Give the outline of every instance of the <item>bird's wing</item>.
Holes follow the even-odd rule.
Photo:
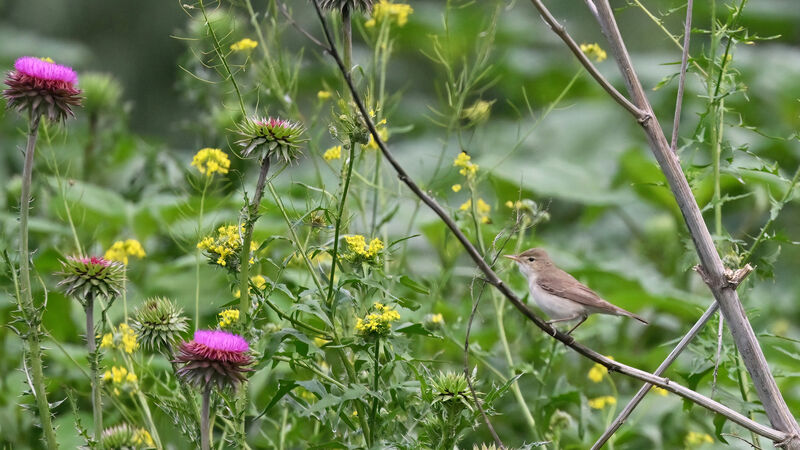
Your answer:
[[[597,294],[589,288],[579,282],[569,274],[559,269],[558,272],[554,272],[546,276],[537,278],[537,283],[542,289],[551,294],[557,296],[570,300],[590,308],[595,308],[609,312],[621,309],[603,299]]]

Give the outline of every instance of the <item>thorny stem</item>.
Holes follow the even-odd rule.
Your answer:
[[[486,281],[502,292],[505,297],[527,318],[541,330],[552,336],[583,356],[606,367],[610,371],[617,371],[625,375],[654,384],[722,415],[735,423],[754,431],[775,441],[781,441],[791,438],[791,434],[755,422],[741,414],[719,403],[668,379],[658,377],[639,369],[614,361],[575,341],[574,337],[559,331],[545,322],[528,308],[522,302],[497,276],[478,251],[443,208],[432,198],[422,191],[395,159],[379,135],[341,59],[333,44],[333,39],[317,0],[314,0],[314,6],[328,44],[325,49],[333,58],[347,82],[354,101],[376,143],[389,163],[397,173],[400,180],[442,220],[486,277]],[[540,2],[534,0],[537,4],[537,8],[545,8]],[[644,120],[643,125],[650,126],[651,120]]]
[[[42,358],[42,352],[40,342],[40,328],[41,314],[34,305],[31,287],[30,274],[30,259],[28,235],[28,222],[31,198],[32,173],[34,162],[34,156],[40,121],[40,115],[31,112],[29,123],[29,128],[24,163],[21,189],[20,208],[20,294],[18,298],[20,305],[20,309],[28,325],[28,335],[24,340],[28,345],[28,351],[30,356],[32,383],[31,387],[37,402],[44,438],[48,449],[57,449],[58,445],[53,424],[44,380]]]
[[[350,149],[347,164],[342,193],[336,219],[333,246],[331,270],[329,280],[328,291],[326,297],[326,302],[333,312],[334,278],[339,255],[338,252],[341,229],[342,218],[343,216],[353,168],[357,144],[350,140],[349,145]]]
[[[201,450],[210,450],[210,430],[209,421],[210,399],[210,387],[204,387],[202,393],[201,422]]]
[[[94,325],[94,298],[91,292],[85,300],[86,332],[86,337],[87,349],[90,366],[91,381],[92,403],[95,437],[98,446],[102,449],[102,438],[103,424],[102,409],[101,388],[99,384],[99,376],[95,334]]]
[[[270,154],[268,153],[263,158],[260,172],[253,198],[250,204],[246,206],[246,216],[244,222],[244,229],[243,240],[240,257],[240,280],[239,284],[240,292],[240,302],[239,309],[242,316],[241,323],[247,323],[247,316],[249,309],[250,303],[249,280],[250,256],[253,231],[255,223],[258,218],[258,211],[261,201],[266,183],[266,177],[269,171],[270,165]]]

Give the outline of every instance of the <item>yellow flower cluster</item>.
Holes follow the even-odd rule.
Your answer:
[[[237,309],[227,309],[218,314],[220,318],[218,324],[219,328],[225,328],[231,326],[233,323],[238,322],[240,315],[240,311]]]
[[[266,286],[266,278],[261,275],[256,275],[252,277],[251,276],[250,280],[256,287],[258,290],[262,291]],[[237,289],[234,293],[234,298],[240,298],[241,294],[240,289]],[[249,288],[249,293],[252,294],[252,289]]]
[[[331,98],[332,97],[332,93],[330,91],[326,90],[319,90],[317,94],[317,98],[320,100],[326,100]]]
[[[396,22],[398,26],[402,27],[407,23],[409,14],[413,13],[413,9],[409,4],[396,3],[396,4],[386,0],[381,0],[373,6],[372,18],[365,22],[365,27],[370,28],[375,26],[376,24],[387,20]]]
[[[462,185],[460,184],[454,184],[451,189],[452,189],[452,191],[456,193],[460,191],[462,189]]]
[[[390,306],[384,305],[378,302],[374,302],[372,309],[376,312],[369,313],[363,318],[357,318],[356,330],[363,335],[385,336],[391,331],[391,323],[400,319],[400,314]]]
[[[106,348],[111,349],[118,348],[126,353],[131,354],[139,348],[139,345],[135,331],[126,323],[121,323],[117,329],[112,328],[112,333],[107,333],[102,336],[100,348]]]
[[[155,448],[155,443],[152,437],[148,431],[144,428],[140,428],[135,432],[133,436],[133,440],[134,444],[148,447],[149,448]]]
[[[491,211],[491,206],[479,197],[476,206],[476,211],[480,222],[485,224],[490,222],[489,214]],[[473,200],[469,199],[458,208],[462,211],[469,211],[472,206],[472,201]]]
[[[367,244],[364,236],[360,235],[354,235],[345,237],[349,249],[351,253],[350,258],[355,260],[358,256],[367,259],[371,259],[377,256],[384,248],[384,244],[380,239],[376,238],[372,239],[369,244]]]
[[[120,394],[120,387],[123,391],[132,393],[137,390],[138,377],[134,373],[128,372],[127,368],[115,366],[105,372],[103,376],[103,381],[112,383],[113,387],[113,392],[116,396]]]
[[[714,443],[713,438],[709,434],[690,431],[687,435],[685,439],[687,446],[696,446],[701,445],[707,443]]]
[[[388,141],[389,135],[388,128],[386,128],[387,119],[383,119],[375,124],[376,130],[380,138],[384,143]],[[371,150],[378,150],[379,147],[373,136],[370,133],[369,140],[366,146],[366,149]]]
[[[580,47],[581,50],[587,57],[592,58],[597,62],[601,62],[605,60],[607,56],[606,52],[596,43],[590,44],[581,44]]]
[[[464,152],[461,152],[455,159],[453,165],[455,167],[460,167],[459,173],[469,179],[472,179],[478,171],[479,167],[478,165],[471,162],[471,157]]]
[[[127,266],[129,262],[129,256],[140,258],[147,256],[140,242],[134,239],[129,239],[124,241],[115,241],[112,245],[104,254],[104,258],[111,261],[117,261],[122,263]]]
[[[238,263],[238,256],[241,245],[241,240],[240,233],[244,233],[244,226],[238,227],[236,225],[220,226],[217,231],[217,236],[205,236],[197,245],[198,249],[208,252],[212,260],[217,264],[224,267],[228,266],[233,262]],[[259,246],[254,240],[251,244],[250,252],[255,251]],[[253,258],[251,256],[249,263],[254,264]]]
[[[196,167],[199,172],[209,177],[213,176],[214,173],[218,173],[223,175],[228,173],[231,163],[226,153],[219,149],[209,148],[203,148],[194,155],[191,166]]]
[[[236,42],[229,47],[233,51],[241,51],[250,50],[258,46],[258,42],[253,40],[249,38],[245,38]]]
[[[338,145],[339,146],[334,146],[328,149],[323,153],[323,157],[327,162],[332,160],[341,158],[342,146]]]
[[[438,324],[443,322],[443,315],[440,313],[436,313],[438,314],[433,314],[430,319],[431,322],[435,324]]]
[[[666,396],[668,395],[668,391],[664,389],[657,386],[653,386],[652,391],[661,396]]]
[[[588,401],[589,406],[593,409],[603,409],[607,406],[615,405],[617,403],[617,399],[612,396],[601,396]]]
[[[608,372],[608,369],[604,366],[598,363],[595,363],[588,373],[588,378],[595,383],[600,383]],[[607,356],[608,359],[614,360],[614,358],[610,356]]]

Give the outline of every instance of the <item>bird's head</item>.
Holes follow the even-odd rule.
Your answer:
[[[553,265],[548,255],[544,249],[538,248],[533,248],[516,255],[503,255],[506,257],[515,261],[517,264],[521,272],[528,278],[535,277],[538,273]]]

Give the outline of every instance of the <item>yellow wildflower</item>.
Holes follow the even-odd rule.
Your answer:
[[[238,321],[240,317],[240,311],[237,309],[227,309],[218,314],[220,318],[218,324],[219,328],[225,328],[230,326],[234,323]]]
[[[339,146],[334,146],[328,149],[323,153],[323,157],[326,161],[330,161],[334,159],[338,159],[341,158],[342,146],[338,145]]]
[[[314,339],[315,344],[320,348],[329,343],[331,341],[316,337]]]
[[[590,401],[588,403],[592,409],[603,409],[607,406],[615,405],[617,402],[616,398],[612,396],[603,396],[588,400]]]
[[[489,214],[491,210],[491,206],[483,200],[484,199],[479,198],[476,205],[476,209],[477,217],[480,222],[485,224],[490,222]],[[469,199],[461,205],[458,210],[466,212],[471,210],[472,204],[471,198]]]
[[[389,133],[386,127],[386,119],[384,119],[375,124],[378,135],[383,142],[387,142],[389,138]],[[366,149],[371,150],[378,150],[379,148],[377,143],[374,138],[370,133],[369,141],[365,147]]]
[[[261,275],[256,275],[250,278],[251,283],[260,291],[263,291],[266,286],[266,278]],[[241,298],[241,293],[238,288],[234,293],[234,298]],[[252,289],[248,287],[248,292],[252,294]]]
[[[317,98],[320,100],[326,100],[332,97],[332,93],[330,91],[326,90],[319,90],[317,94]]]
[[[100,348],[114,348],[114,344],[113,335],[112,333],[107,333],[102,336],[102,338]]]
[[[713,438],[709,434],[690,431],[687,435],[685,440],[687,446],[698,446],[707,443],[714,443]]]
[[[608,373],[608,369],[604,366],[596,362],[590,370],[588,374],[588,378],[595,383],[598,383],[602,381],[604,376]],[[610,356],[606,357],[614,361],[614,358]]]
[[[108,260],[121,262],[125,265],[128,265],[129,261],[129,256],[133,256],[138,258],[142,258],[146,256],[146,254],[140,242],[134,239],[130,239],[123,241],[115,241],[112,245],[104,254],[104,258]]]
[[[360,334],[364,335],[385,336],[391,331],[391,323],[400,319],[400,314],[390,306],[375,302],[372,308],[375,312],[370,313],[362,318],[357,318],[356,329]]]
[[[49,57],[41,57],[43,58],[39,58],[43,61],[51,63],[54,63],[54,60]]]
[[[120,388],[126,392],[134,393],[137,389],[138,377],[133,373],[128,371],[127,368],[115,366],[105,372],[103,376],[103,381],[106,382],[111,383],[113,387],[112,392],[118,396],[120,392]]]
[[[133,353],[137,349],[139,348],[135,331],[128,325],[125,323],[120,324],[118,329],[121,334],[121,343],[120,348],[129,354]]]
[[[652,389],[655,393],[661,396],[666,396],[668,395],[668,391],[664,389],[657,386],[654,386]]]
[[[459,192],[462,188],[461,184],[454,184],[451,189],[452,189],[453,192]]]
[[[459,173],[464,176],[470,179],[475,176],[479,168],[478,165],[471,162],[471,157],[464,152],[462,152],[455,158],[453,166],[456,167],[460,167]]]
[[[581,50],[587,57],[592,58],[597,62],[601,62],[605,60],[607,56],[606,52],[596,43],[590,44],[581,44],[580,47]]]
[[[241,236],[244,232],[244,226],[229,225],[219,227],[216,236],[206,236],[197,244],[197,248],[206,252],[209,259],[219,265],[225,267],[238,268],[239,260],[239,253],[241,246]],[[250,250],[252,252],[258,248],[259,244],[253,240]],[[250,264],[254,263],[253,258],[250,258]]]
[[[375,258],[384,248],[384,244],[379,238],[374,238],[367,244],[363,235],[355,235],[351,236],[346,236],[345,239],[351,254],[345,256],[347,259],[354,260],[358,259],[359,257],[367,260]]]
[[[443,322],[443,316],[441,313],[437,313],[432,315],[430,321],[433,323],[437,324]]]
[[[407,23],[409,14],[413,13],[413,9],[409,4],[395,3],[385,0],[381,0],[373,6],[372,18],[365,22],[365,26],[368,28],[374,27],[376,24],[387,20],[395,22],[398,26],[402,27]]]
[[[145,429],[141,428],[135,432],[133,438],[133,442],[138,445],[143,445],[152,448],[156,447],[153,439],[149,432]]]
[[[253,40],[249,38],[244,38],[231,45],[230,48],[233,51],[239,51],[250,50],[258,46],[258,42]]]
[[[210,177],[215,173],[223,175],[228,173],[231,163],[226,153],[219,149],[209,148],[203,148],[194,155],[191,166],[196,167],[200,173]]]

